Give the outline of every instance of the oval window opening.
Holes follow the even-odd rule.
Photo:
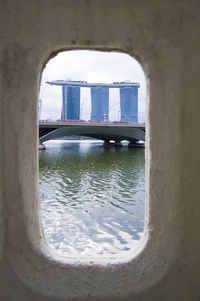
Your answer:
[[[90,258],[123,255],[138,248],[144,232],[145,200],[145,107],[146,87],[145,76],[140,64],[129,55],[124,53],[80,50],[62,52],[48,62],[42,74],[38,109],[40,148],[39,155],[39,181],[42,222],[46,239],[51,247],[68,256],[86,257]]]

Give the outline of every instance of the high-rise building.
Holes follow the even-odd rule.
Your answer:
[[[120,88],[120,99],[121,117],[121,121],[134,122],[138,122],[138,86],[134,87],[124,87]]]
[[[109,121],[109,87],[105,87],[97,86],[95,87],[91,87],[91,109],[92,107],[91,114],[91,120]]]
[[[61,117],[62,119],[66,119],[79,120],[80,118],[80,88],[79,86],[73,87],[75,86],[63,86],[62,89],[63,98],[62,109]]]
[[[106,83],[89,83],[82,81],[57,80],[55,81],[47,82],[48,84],[62,86],[63,95],[62,98],[62,107],[61,118],[64,119],[80,120],[80,88],[86,87],[91,88],[91,115],[90,120],[109,121],[109,88],[120,88],[120,101],[121,121],[134,122],[138,122],[138,89],[141,85],[138,83],[130,82],[126,81],[122,82]]]

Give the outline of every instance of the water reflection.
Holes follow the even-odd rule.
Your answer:
[[[104,149],[101,143],[87,142],[56,142],[49,142],[46,151],[42,151],[39,156],[40,174],[39,180],[42,215],[43,224],[46,237],[48,241],[53,247],[62,252],[72,255],[95,256],[115,254],[128,251],[137,245],[144,227],[144,200],[145,196],[144,183],[145,179],[144,166],[144,149],[129,149],[125,147],[117,149]]]

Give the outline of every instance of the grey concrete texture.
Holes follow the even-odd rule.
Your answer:
[[[104,122],[95,124],[87,123],[77,124],[79,123],[74,122],[74,124],[70,122],[68,124],[63,122],[63,123],[39,122],[39,132],[40,142],[42,143],[49,140],[54,139],[60,138],[61,139],[66,136],[75,135],[90,137],[98,139],[105,141],[115,140],[116,141],[126,140],[131,141],[141,140],[145,141],[145,128],[144,124],[140,124],[132,125],[127,123],[127,125],[106,124],[102,123]]]
[[[155,1],[149,0],[33,0],[0,0],[0,59],[1,63],[0,82],[0,126],[1,130],[0,167],[0,300],[17,301],[105,300],[164,301],[200,301],[199,275],[200,271],[200,241],[199,237],[200,215],[200,189],[199,180],[200,176],[199,135],[200,87],[199,83],[200,73],[200,2],[196,0],[159,0]],[[145,71],[148,87],[146,125],[146,225],[144,238],[139,249],[127,257],[95,259],[91,261],[75,258],[65,255],[61,256],[51,250],[45,241],[41,221],[38,186],[38,140],[37,105],[41,72],[47,61],[58,52],[66,49],[90,49],[124,51],[138,59]]]

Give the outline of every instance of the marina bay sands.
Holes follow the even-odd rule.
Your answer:
[[[141,85],[139,83],[127,82],[101,83],[90,83],[83,81],[73,81],[58,80],[46,82],[49,84],[52,85],[62,86],[62,109],[61,118],[66,120],[70,119],[75,120],[80,120],[80,92],[81,88],[85,87],[90,88],[91,92],[91,120],[109,121],[109,89],[114,88],[119,88],[120,92],[120,103],[121,121],[134,122],[138,122],[138,89]]]
[[[128,82],[100,83],[90,83],[83,81],[73,81],[57,80],[46,82],[50,85],[60,86],[62,89],[62,103],[61,118],[55,122],[44,120],[39,122],[39,130],[40,144],[48,140],[60,138],[73,135],[79,135],[99,139],[104,141],[104,146],[122,146],[121,141],[126,140],[130,141],[129,146],[139,146],[138,141],[145,140],[145,125],[138,123],[138,90],[140,83]],[[120,90],[120,109],[121,115],[120,120],[113,122],[109,121],[109,89],[116,88]],[[80,119],[80,108],[81,88],[85,88],[85,87],[90,89],[91,95],[91,109],[90,120],[86,121]]]

